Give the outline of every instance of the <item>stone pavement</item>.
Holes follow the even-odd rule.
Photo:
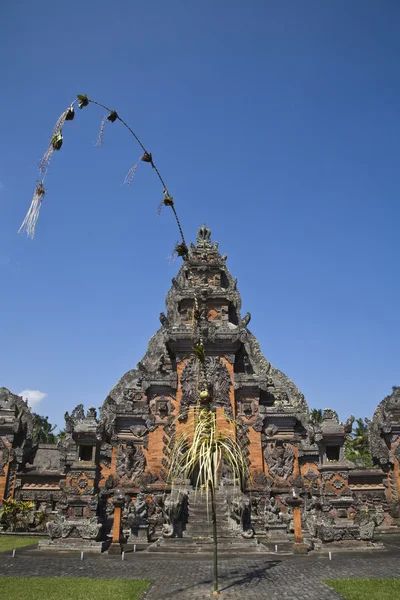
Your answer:
[[[244,600],[334,600],[342,597],[321,582],[328,578],[400,578],[400,546],[396,542],[382,551],[370,551],[362,553],[334,553],[331,562],[326,555],[292,556],[257,554],[221,559],[219,565],[221,599]],[[120,556],[96,555],[85,555],[82,561],[78,553],[62,555],[20,548],[13,559],[10,552],[0,554],[0,576],[43,577],[81,577],[127,579],[148,578],[152,583],[145,600],[197,600],[210,597],[212,574],[212,557],[206,556],[159,554],[126,554],[123,562]]]

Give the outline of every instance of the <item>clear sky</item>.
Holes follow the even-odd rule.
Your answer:
[[[48,189],[34,242],[16,233],[29,205],[37,176],[37,164],[46,147],[56,118],[80,92],[115,108],[132,126],[151,151],[175,199],[188,240],[195,240],[196,230],[204,221],[211,229],[243,296],[243,312],[252,312],[251,327],[268,359],[297,383],[312,407],[334,407],[343,420],[350,414],[370,417],[378,402],[400,383],[399,263],[400,3],[396,0],[247,0],[91,1],[3,0],[0,21],[1,111],[0,136],[0,384],[16,392],[36,390],[36,410],[63,427],[63,413],[79,403],[99,407],[116,381],[142,357],[149,339],[159,325],[158,316],[179,262],[169,264],[168,257],[178,236],[170,212],[155,216],[163,192],[150,167],[142,163],[130,187],[123,185],[125,174],[141,152],[119,123],[107,125],[102,149],[94,148],[103,111],[90,106],[64,127],[64,146],[54,157],[46,183]]]

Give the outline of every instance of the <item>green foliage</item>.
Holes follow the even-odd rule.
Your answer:
[[[310,411],[310,421],[311,423],[318,424],[322,423],[323,417],[323,413],[322,409],[315,409],[315,408]]]
[[[205,363],[205,359],[206,359],[204,346],[201,342],[196,344],[192,347],[192,348],[194,352],[194,356],[203,366]]]
[[[53,426],[48,420],[48,416],[42,416],[32,412],[33,424],[33,441],[36,443],[43,443],[54,444],[58,442],[58,438],[54,431],[57,427],[57,425]]]
[[[372,467],[373,465],[372,459],[369,447],[369,428],[368,421],[359,418],[355,420],[355,425],[353,428],[352,437],[347,440],[345,446],[345,455],[348,460],[355,461],[362,461],[366,467]]]
[[[27,527],[28,521],[32,511],[34,508],[34,504],[26,501],[19,501],[12,498],[9,498],[4,500],[0,510],[0,523],[4,526],[6,530],[15,531],[18,529],[23,529]]]
[[[323,582],[330,586],[344,598],[347,600],[364,600],[368,597],[368,600],[393,600],[400,597],[400,579],[341,579],[337,580],[333,579],[328,579]]]
[[[66,433],[65,429],[63,429],[59,431],[57,435],[57,440],[59,441],[65,439],[66,435]]]
[[[135,580],[74,578],[29,578],[29,585],[26,584],[27,579],[18,577],[0,577],[0,584],[3,597],[15,600],[96,600],[101,597],[124,598],[131,600],[140,600],[149,587],[150,581],[141,579]]]

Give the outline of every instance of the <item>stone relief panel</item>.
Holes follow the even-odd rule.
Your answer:
[[[287,480],[290,475],[292,475],[294,466],[294,454],[291,445],[288,443],[278,441],[276,442],[271,442],[267,443],[264,452],[264,457],[268,467],[268,472],[272,477]]]
[[[116,471],[119,478],[124,481],[131,484],[143,474],[146,464],[146,459],[141,446],[132,444],[119,444],[116,460]]]
[[[219,357],[206,357],[206,366],[208,389],[213,407],[223,407],[226,413],[230,417],[234,416],[230,402],[230,389],[232,384],[230,375],[225,365]],[[180,420],[184,420],[186,411],[190,406],[194,406],[198,403],[199,395],[200,368],[197,360],[191,359],[184,367],[181,378],[181,385],[182,393],[179,416]]]

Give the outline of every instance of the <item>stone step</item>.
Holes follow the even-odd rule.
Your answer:
[[[206,536],[212,536],[213,534],[212,528],[186,528],[185,533],[184,531],[185,536],[199,537]],[[238,537],[238,532],[228,529],[229,528],[224,529],[218,528],[217,533],[217,537]]]
[[[260,545],[264,546],[266,551],[270,553],[277,554],[293,554],[293,550],[294,538],[293,540],[276,542],[264,541],[265,540],[260,541]],[[277,550],[275,549],[277,546]]]
[[[200,502],[191,502],[189,501],[188,505],[190,509],[195,508],[202,508],[206,509],[208,504],[204,501]],[[227,505],[225,501],[220,501],[216,502],[216,509],[219,510],[223,509],[227,510]],[[211,502],[209,502],[208,505],[209,510],[211,510]]]
[[[165,540],[152,544],[148,549],[149,552],[160,552],[183,553],[191,552],[192,553],[213,553],[213,544],[211,538],[207,539],[195,540],[185,543],[178,544],[173,542],[174,539]],[[238,538],[233,540],[218,540],[218,554],[237,552],[245,553],[265,551],[265,548],[254,540],[246,540]],[[181,542],[185,538],[180,538]]]
[[[191,518],[202,519],[207,519],[211,520],[212,516],[211,510],[207,511],[206,507],[194,507],[196,508],[189,507],[188,514]],[[217,509],[216,514],[220,518],[228,517],[228,514],[225,508],[222,510]]]
[[[205,521],[189,520],[185,527],[186,530],[194,528],[199,529],[208,529],[212,530],[213,525],[211,521]],[[217,523],[217,530],[232,530],[233,528],[229,526],[228,522],[219,520]]]

